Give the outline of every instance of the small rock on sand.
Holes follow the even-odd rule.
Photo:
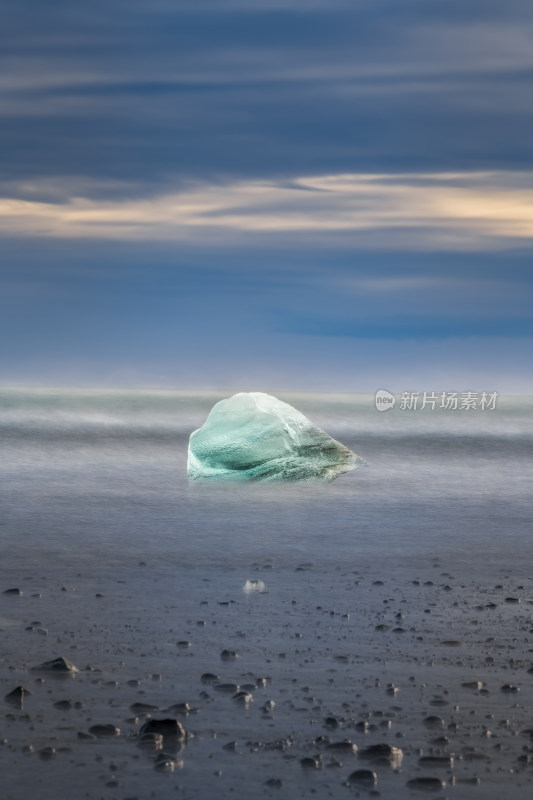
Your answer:
[[[400,749],[386,743],[379,743],[365,748],[360,754],[361,757],[372,761],[387,761],[394,766],[399,766],[403,758],[403,751]]]
[[[444,721],[441,717],[434,715],[428,715],[423,721],[426,726],[431,727],[440,727],[444,725]]]
[[[130,709],[132,713],[137,714],[147,714],[157,710],[159,708],[155,705],[141,702],[137,702],[130,705]]]
[[[201,679],[202,683],[207,684],[214,684],[218,682],[220,677],[212,673],[207,672],[202,674]]]
[[[4,698],[7,703],[20,707],[22,707],[25,697],[33,694],[29,690],[21,685],[20,685],[4,696]]]
[[[182,725],[178,720],[170,718],[165,719],[150,719],[142,725],[138,735],[143,736],[150,733],[160,734],[165,737],[171,737],[176,739],[183,740],[186,738],[186,732]]]
[[[240,689],[239,685],[232,683],[221,683],[217,684],[212,687],[217,691],[229,694],[230,693],[236,694]]]
[[[352,783],[359,784],[365,786],[372,786],[376,785],[377,781],[377,777],[376,773],[370,770],[364,769],[359,769],[350,774],[348,778],[348,783]]]
[[[300,760],[300,764],[302,768],[307,769],[320,769],[320,762],[317,758],[305,757]]]
[[[39,757],[43,760],[50,760],[56,756],[56,752],[55,748],[51,747],[45,747],[38,751]]]
[[[232,700],[245,706],[247,706],[253,702],[253,698],[252,694],[246,691],[239,691],[233,695]]]
[[[344,741],[331,742],[326,745],[326,749],[329,751],[341,754],[356,754],[358,749],[357,745],[353,743],[349,740],[342,740]]]
[[[44,662],[37,666],[32,668],[33,670],[42,671],[40,670],[48,671],[52,671],[56,673],[74,673],[79,671],[77,667],[70,661],[62,657],[57,657],[59,658]]]
[[[69,710],[73,707],[71,701],[67,700],[61,700],[54,703],[52,706],[58,710]]]
[[[104,738],[116,736],[120,735],[120,729],[112,724],[97,724],[89,727],[89,733],[94,736],[98,738]]]

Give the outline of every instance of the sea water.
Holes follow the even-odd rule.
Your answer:
[[[276,393],[369,463],[327,485],[190,485],[186,473],[188,435],[202,424],[214,403],[232,393],[141,390],[6,388],[0,390],[0,534],[4,551],[27,559],[53,558],[67,563],[74,552],[78,561],[105,560],[106,565],[132,558],[178,559],[181,565],[246,565],[251,559],[274,558],[278,564],[294,565],[303,558],[331,565],[388,558],[411,561],[442,553],[462,564],[467,557],[494,566],[512,554],[513,561],[533,554],[532,509],[533,398],[499,396],[495,410],[400,409],[378,412],[372,395]]]

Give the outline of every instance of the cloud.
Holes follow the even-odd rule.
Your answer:
[[[14,179],[73,174],[143,181],[162,193],[169,175],[205,180],[224,175],[247,179],[341,172],[383,172],[414,169],[528,168],[531,163],[532,110],[530,73],[533,68],[530,4],[510,0],[503,5],[490,0],[461,3],[456,0],[363,0],[256,0],[117,0],[113,3],[66,4],[61,0],[29,1],[10,5],[0,23],[2,66],[0,77],[1,148],[10,154],[3,174]]]
[[[100,30],[82,35],[78,29],[66,40],[53,34],[48,38],[21,39],[18,47],[7,46],[0,78],[0,91],[16,95],[21,103],[28,92],[28,104],[37,92],[93,91],[94,95],[111,87],[117,92],[168,87],[274,84],[310,84],[334,90],[345,85],[355,91],[360,87],[368,91],[376,81],[378,88],[401,88],[405,80],[407,92],[414,79],[433,85],[435,78],[466,76],[480,79],[485,74],[519,73],[533,68],[532,29],[530,25],[513,22],[439,20],[438,24],[425,18],[400,25],[402,35],[385,20],[379,31],[372,27],[372,37],[365,36],[365,26],[348,34],[342,30],[343,15],[333,16],[336,36],[322,29],[318,21],[312,26],[290,28],[275,40],[267,32],[262,34],[250,20],[250,30],[227,31],[222,38],[211,22],[205,26],[203,38],[192,28],[189,42],[181,33],[177,52],[175,41],[159,32],[157,37],[137,28],[123,30],[117,25],[114,38]]]
[[[0,234],[7,235],[124,240],[158,240],[212,243],[267,240],[274,235],[278,238],[306,237],[310,241],[325,240],[329,245],[338,236],[345,245],[347,236],[374,248],[468,250],[506,249],[533,244],[533,192],[530,175],[507,172],[464,172],[460,173],[406,174],[344,174],[300,177],[283,183],[272,181],[239,181],[224,183],[197,183],[173,192],[138,198],[99,199],[73,193],[62,202],[19,198],[20,192],[0,198]],[[46,196],[46,185],[42,183],[42,192]]]

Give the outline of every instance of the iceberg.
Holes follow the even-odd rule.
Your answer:
[[[187,471],[190,480],[206,479],[240,481],[330,481],[366,462],[315,425],[294,407],[266,393],[251,392],[237,394],[215,404],[202,427],[192,432],[189,442]]]

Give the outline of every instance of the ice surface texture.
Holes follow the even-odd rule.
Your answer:
[[[241,481],[293,481],[310,480],[329,481],[365,462],[346,447],[332,438],[290,405],[270,395],[259,392],[237,394],[215,404],[203,426],[190,435],[188,457],[188,474],[191,479],[211,479]]]

